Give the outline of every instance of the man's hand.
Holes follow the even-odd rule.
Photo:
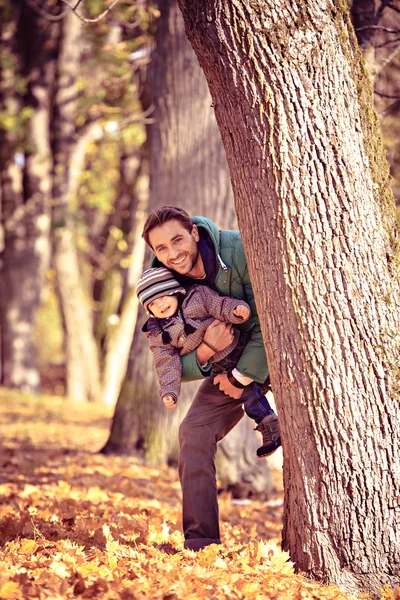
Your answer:
[[[204,341],[210,344],[217,351],[223,350],[231,344],[234,338],[232,329],[232,325],[228,323],[215,319],[207,328],[204,337]]]
[[[233,310],[233,314],[238,317],[241,317],[244,321],[248,319],[250,315],[250,311],[247,307],[243,305],[239,305]]]
[[[176,402],[175,398],[171,395],[164,395],[162,399],[163,402],[167,408],[175,408],[176,406]]]
[[[244,388],[240,389],[232,385],[229,381],[226,373],[222,373],[215,376],[213,380],[214,384],[219,386],[219,388],[224,394],[229,396],[235,399],[240,399],[243,393]]]
[[[232,325],[217,319],[215,319],[207,328],[204,336],[203,341],[211,345],[209,346],[203,343],[199,345],[196,351],[197,360],[202,365],[208,362],[211,357],[217,352],[224,349],[232,343],[233,339]]]

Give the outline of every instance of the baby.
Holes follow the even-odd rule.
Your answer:
[[[180,357],[193,351],[203,342],[215,352],[212,358],[212,373],[231,372],[235,367],[249,339],[248,333],[233,329],[233,340],[227,348],[218,351],[203,339],[209,325],[216,319],[233,324],[241,324],[250,317],[250,307],[246,302],[230,297],[221,296],[206,286],[194,285],[187,289],[181,286],[168,269],[163,267],[150,269],[144,272],[138,282],[136,289],[139,300],[150,317],[143,327],[143,331],[147,337],[153,354],[160,387],[160,395],[167,408],[173,408],[178,400],[181,384],[182,365]],[[270,415],[270,407],[257,383],[253,382],[245,388],[240,400],[243,404],[245,412],[259,424]],[[256,452],[260,458],[267,455],[265,447],[261,446]]]

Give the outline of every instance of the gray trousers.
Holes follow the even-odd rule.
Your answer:
[[[217,444],[240,420],[243,415],[242,401],[233,399],[221,392],[217,386],[212,383],[213,378],[209,377],[203,381],[186,416],[181,424],[179,432],[180,451],[179,466],[179,473],[182,490],[183,525],[185,540],[185,548],[196,550],[213,543],[220,543],[219,517],[216,480],[215,459]]]

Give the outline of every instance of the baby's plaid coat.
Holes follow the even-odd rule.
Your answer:
[[[207,327],[216,319],[234,324],[243,323],[243,319],[234,315],[232,310],[241,305],[251,309],[246,302],[230,297],[220,295],[206,286],[196,285],[188,289],[181,306],[185,321],[196,330],[187,336],[184,331],[184,323],[180,315],[180,311],[175,315],[163,326],[163,330],[169,332],[171,339],[170,343],[166,344],[162,341],[162,331],[156,318],[150,318],[144,326],[143,331],[149,340],[149,344],[154,356],[155,365],[160,385],[160,396],[171,395],[178,399],[181,385],[182,365],[180,356],[190,353],[199,346],[203,339]],[[229,346],[212,357],[213,363],[225,357],[236,347],[240,332],[234,328],[234,340]]]

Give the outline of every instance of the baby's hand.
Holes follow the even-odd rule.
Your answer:
[[[233,310],[233,314],[238,317],[240,317],[244,320],[246,320],[248,319],[250,315],[250,311],[247,307],[243,305],[239,305]]]
[[[176,406],[176,402],[175,398],[171,395],[166,395],[162,398],[163,402],[167,408],[175,408]]]

